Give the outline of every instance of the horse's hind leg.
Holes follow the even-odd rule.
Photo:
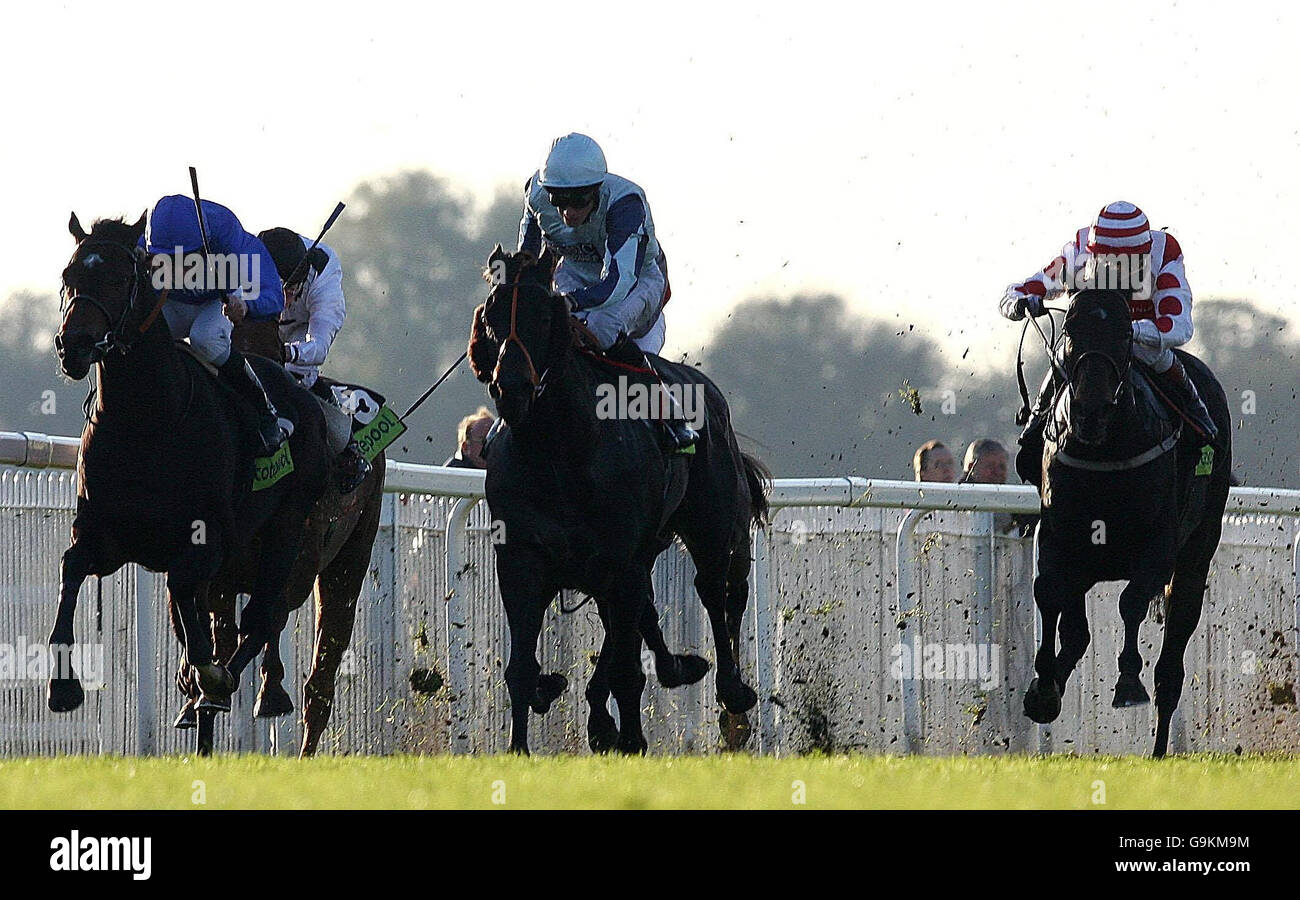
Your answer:
[[[1153,756],[1157,759],[1167,755],[1170,721],[1180,699],[1185,675],[1184,654],[1201,616],[1209,567],[1218,544],[1222,527],[1221,502],[1217,507],[1211,502],[1205,520],[1180,551],[1169,594],[1162,648],[1154,671],[1157,714],[1157,726]]]
[[[300,756],[305,757],[313,755],[329,722],[335,697],[337,672],[352,639],[355,624],[356,604],[368,566],[368,555],[365,561],[337,558],[318,576],[316,588],[316,630],[312,668],[304,685],[304,728]]]
[[[702,657],[690,654],[674,654],[669,650],[660,626],[658,613],[654,601],[652,575],[647,578],[647,590],[640,621],[640,633],[647,647],[655,656],[655,674],[660,686],[671,689],[696,683],[706,675],[710,664]]]
[[[729,570],[734,556],[728,552],[712,553],[703,551],[693,542],[687,542],[698,571],[693,583],[709,616],[717,657],[716,687],[718,698],[726,711],[733,714],[746,712],[757,703],[757,694],[743,680],[738,658],[739,644],[739,620],[747,599],[747,581],[744,598],[738,600],[735,596],[729,596]],[[733,614],[728,614],[729,606]]]

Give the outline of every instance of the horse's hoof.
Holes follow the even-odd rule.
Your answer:
[[[1049,682],[1049,689],[1042,689],[1040,679],[1035,677],[1024,695],[1024,714],[1033,721],[1039,724],[1047,724],[1054,721],[1059,716],[1061,709],[1061,695],[1054,682]]]
[[[178,714],[173,724],[173,728],[185,730],[197,727],[197,714],[194,700],[186,700]]]
[[[539,676],[531,708],[537,715],[542,715],[548,712],[553,702],[567,689],[568,683],[565,677],[556,673],[547,673]]]
[[[629,756],[642,756],[646,755],[648,749],[648,745],[643,735],[638,734],[633,736],[625,737],[620,736],[618,743],[618,749],[621,754]]]
[[[730,684],[718,683],[718,696],[727,713],[740,714],[747,712],[757,704],[757,693],[742,681],[738,679]]]
[[[620,737],[618,729],[613,719],[606,714],[605,716],[594,715],[589,717],[587,730],[589,746],[593,753],[600,754],[607,753],[614,749],[619,743]]]
[[[273,718],[287,715],[293,712],[294,706],[291,698],[280,683],[263,684],[255,702],[253,713],[256,718]]]
[[[231,704],[230,695],[214,695],[202,694],[197,705],[197,710],[204,711],[223,712],[227,713],[231,711]]]
[[[710,665],[706,659],[698,656],[686,654],[682,654],[673,656],[675,664],[667,671],[662,667],[657,669],[657,677],[661,686],[671,689],[696,683],[708,672]]]
[[[237,686],[234,677],[224,665],[211,663],[192,666],[200,691],[205,695],[227,695],[233,693]]]
[[[752,727],[747,715],[743,713],[735,714],[724,710],[719,717],[719,724],[723,748],[729,751],[738,751],[743,749],[748,743],[752,734]]]
[[[78,678],[59,678],[50,680],[47,695],[47,705],[50,710],[57,713],[70,712],[80,707],[84,701],[84,691]]]
[[[1126,708],[1144,705],[1150,703],[1150,698],[1137,675],[1121,674],[1116,684],[1112,705],[1113,708]]]

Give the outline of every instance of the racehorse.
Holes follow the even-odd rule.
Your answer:
[[[740,624],[748,599],[751,524],[766,521],[768,473],[759,461],[739,451],[724,396],[710,380],[690,366],[655,360],[666,379],[703,393],[705,420],[695,454],[667,459],[659,441],[658,422],[600,417],[597,408],[597,389],[611,380],[610,366],[575,348],[567,301],[551,292],[554,257],[505,253],[498,244],[488,260],[488,271],[503,274],[474,314],[468,353],[475,376],[486,385],[506,428],[490,442],[485,493],[493,519],[503,524],[505,540],[494,544],[498,581],[512,637],[506,679],[512,707],[511,750],[527,754],[528,709],[544,712],[564,684],[561,675],[541,675],[535,652],[545,610],[561,588],[575,588],[595,598],[606,634],[588,690],[588,740],[594,751],[646,752],[640,717],[644,681],[639,654],[643,633],[657,657],[662,682],[665,661],[681,670],[684,659],[666,654],[653,607],[651,574],[654,561],[676,535],[681,537],[697,566],[695,585],[710,618],[717,654],[716,684],[725,726],[728,714],[740,717],[756,703],[756,694],[743,680],[739,664]],[[605,705],[611,690],[620,712],[617,729]]]
[[[64,374],[78,381],[96,366],[96,398],[83,431],[78,468],[78,498],[71,545],[63,556],[60,598],[50,643],[56,659],[70,652],[78,590],[87,575],[108,575],[129,561],[165,573],[185,660],[183,677],[192,679],[204,715],[226,710],[242,669],[269,643],[275,642],[287,619],[284,586],[302,549],[307,518],[325,489],[330,465],[323,414],[316,400],[270,360],[252,359],[253,368],[282,416],[295,425],[288,443],[293,467],[271,484],[254,485],[254,414],[203,370],[199,361],[175,345],[161,310],[167,296],[152,285],[149,256],[138,245],[145,228],[145,216],[130,226],[119,220],[98,220],[88,235],[74,213],[68,226],[78,245],[63,275],[66,309],[55,344]],[[202,585],[222,575],[257,540],[249,587],[250,600],[240,619],[238,638],[228,657],[214,657],[211,631],[200,613]],[[71,711],[82,703],[85,695],[74,672],[64,669],[51,676],[47,704],[55,712]]]
[[[1166,755],[1170,721],[1180,699],[1184,678],[1184,652],[1200,618],[1209,565],[1218,545],[1229,488],[1231,461],[1230,416],[1223,388],[1197,357],[1176,349],[1218,427],[1217,447],[1206,445],[1156,396],[1159,386],[1132,365],[1131,315],[1124,293],[1087,289],[1075,295],[1065,318],[1061,365],[1053,364],[1059,384],[1044,443],[1041,515],[1034,594],[1042,623],[1042,639],[1035,660],[1035,675],[1023,699],[1026,716],[1044,724],[1058,718],[1064,687],[1090,641],[1084,601],[1087,591],[1100,580],[1127,580],[1118,602],[1125,634],[1112,706],[1119,708],[1149,703],[1150,698],[1140,679],[1139,627],[1152,601],[1163,591],[1166,601],[1164,642],[1153,674],[1158,716],[1153,756]],[[1058,622],[1062,649],[1055,651]]]
[[[313,755],[330,717],[338,668],[351,640],[357,601],[369,564],[380,517],[386,460],[382,451],[374,458],[372,471],[354,491],[342,495],[332,479],[308,519],[301,552],[286,583],[285,596],[290,612],[301,607],[314,588],[316,632],[312,670],[305,682],[304,728],[300,756]],[[235,616],[237,595],[250,591],[255,573],[255,553],[252,547],[207,587],[206,600],[212,619],[214,651],[219,658],[229,653],[236,639]],[[261,670],[262,683],[253,710],[256,717],[268,718],[291,714],[294,703],[282,684],[284,669],[278,640],[267,643]],[[233,328],[231,345],[246,355],[258,355],[283,363],[283,354],[276,320],[245,321]],[[181,728],[200,727],[199,744],[211,747],[210,719],[197,715],[198,693],[191,679],[177,679],[187,699],[175,723]],[[172,604],[172,624],[180,637],[178,616]],[[322,377],[318,381],[326,390],[330,381]]]

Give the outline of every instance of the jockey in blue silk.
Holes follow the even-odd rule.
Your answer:
[[[196,356],[216,367],[220,377],[258,411],[259,455],[272,454],[291,430],[280,417],[246,358],[231,346],[232,326],[246,316],[253,320],[277,318],[283,307],[282,287],[273,260],[262,242],[243,228],[235,214],[223,205],[204,200],[202,205],[210,255],[228,258],[240,275],[239,283],[214,285],[203,279],[197,287],[185,288],[177,273],[161,311],[175,340],[187,338]],[[148,230],[141,240],[150,254],[189,257],[203,252],[203,239],[193,200],[185,195],[168,195],[157,201],[149,217]],[[178,273],[182,263],[178,258],[171,272]]]
[[[339,402],[327,385],[318,381],[319,370],[346,317],[342,267],[335,251],[323,243],[311,249],[311,240],[287,228],[280,227],[261,231],[258,236],[270,253],[283,284],[285,304],[279,319],[279,336],[282,341],[286,370],[319,397],[337,406]],[[362,483],[372,467],[362,454],[354,437],[341,453],[339,461],[339,489],[348,494]]]
[[[602,351],[626,353],[632,344],[646,367],[662,380],[650,357],[661,350],[667,337],[663,309],[668,295],[665,258],[657,239],[646,193],[633,182],[608,172],[605,157],[596,140],[575,132],[555,139],[543,165],[526,183],[518,249],[539,258],[545,244],[559,259],[552,288],[567,299],[573,315],[588,326]],[[687,424],[671,393],[664,391],[673,406],[665,425],[678,452],[691,448],[699,436]]]

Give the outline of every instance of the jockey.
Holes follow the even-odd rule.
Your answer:
[[[1174,237],[1162,230],[1151,231],[1146,215],[1132,203],[1117,200],[1102,209],[1091,226],[1079,230],[1054,261],[1025,281],[1008,287],[999,305],[1003,316],[1016,322],[1026,314],[1043,315],[1045,302],[1065,291],[1093,287],[1118,287],[1128,295],[1133,335],[1133,356],[1155,374],[1157,384],[1170,395],[1203,440],[1214,441],[1218,429],[1174,350],[1192,338],[1192,297],[1185,273],[1182,250]],[[1045,419],[1054,399],[1054,385],[1050,372],[1035,403],[1033,413],[1021,436],[1017,470],[1025,480],[1037,483]]]
[[[273,228],[259,233],[258,238],[265,244],[284,283],[285,305],[278,325],[283,346],[285,367],[304,386],[337,406],[338,400],[323,382],[318,386],[319,369],[344,322],[346,310],[342,284],[342,269],[337,254],[327,245],[319,244],[308,252],[312,241],[287,228]],[[373,468],[361,453],[356,441],[352,439],[340,456],[339,486],[343,493],[352,492]]]
[[[554,274],[554,290],[566,298],[575,317],[587,324],[602,351],[631,342],[647,367],[662,381],[650,358],[665,344],[666,328],[663,311],[668,295],[665,259],[657,240],[645,192],[633,182],[608,172],[605,157],[597,143],[586,135],[571,133],[555,140],[541,169],[527,180],[518,249],[539,257],[545,243],[560,259]],[[678,453],[690,450],[699,436],[686,422],[671,392],[664,391],[673,407],[665,425]]]
[[[239,283],[210,283],[202,278],[198,287],[184,288],[180,273],[185,267],[184,256],[203,253],[203,238],[193,200],[185,195],[168,195],[157,201],[149,217],[147,233],[141,240],[150,254],[175,255],[172,280],[162,312],[174,339],[188,338],[195,355],[217,368],[220,378],[258,411],[258,432],[261,456],[273,453],[293,428],[281,418],[247,359],[230,345],[233,325],[244,318],[261,319],[278,316],[283,306],[282,286],[273,262],[264,244],[244,229],[232,210],[207,200],[201,201],[210,254],[228,261],[229,266],[192,267],[194,271],[237,270]]]

